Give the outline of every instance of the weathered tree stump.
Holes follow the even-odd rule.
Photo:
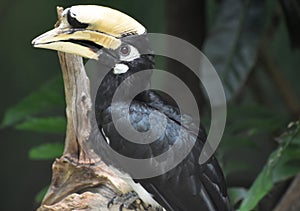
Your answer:
[[[92,110],[92,103],[90,91],[90,81],[86,74],[81,57],[65,53],[58,52],[64,82],[66,105],[67,126],[64,152],[61,158],[57,159],[53,164],[52,169],[53,173],[52,177],[52,181],[46,194],[38,211],[73,210],[119,210],[120,203],[107,208],[107,204],[114,196],[128,192],[132,189],[120,178],[111,171],[108,166],[104,163],[99,155],[95,153],[88,143],[92,130],[91,120]],[[63,8],[57,7],[58,21],[56,27],[59,25]],[[144,210],[141,205],[139,210]],[[139,208],[139,202],[137,201],[137,205]]]

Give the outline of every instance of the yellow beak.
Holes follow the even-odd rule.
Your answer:
[[[121,44],[121,38],[126,35],[131,34],[141,34],[145,32],[145,28],[131,17],[125,14],[113,9],[105,7],[92,5],[81,5],[79,6],[73,6],[64,10],[62,18],[58,27],[39,36],[32,41],[34,47],[50,49],[74,54],[93,59],[98,59],[99,55],[98,51],[102,48],[113,49],[117,49]],[[73,22],[86,25],[86,27],[80,27]]]
[[[116,49],[121,45],[121,41],[118,39],[108,35],[94,31],[88,30],[82,30],[72,31],[65,29],[56,28],[49,31],[39,36],[32,41],[34,47],[50,49],[79,55],[83,57],[94,59],[98,59],[98,51],[103,47],[110,49]]]

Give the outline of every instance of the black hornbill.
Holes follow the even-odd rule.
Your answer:
[[[200,165],[198,161],[206,136],[205,131],[201,127],[197,135],[193,131],[193,126],[189,127],[185,125],[180,132],[185,134],[182,139],[177,139],[182,120],[192,124],[192,119],[184,117],[180,113],[176,105],[171,104],[154,90],[146,90],[137,95],[131,102],[128,117],[134,129],[140,132],[144,132],[150,130],[149,115],[154,111],[163,114],[167,120],[166,128],[157,140],[148,144],[141,144],[131,142],[118,133],[112,119],[112,110],[111,106],[113,95],[122,82],[129,78],[122,93],[124,97],[129,96],[130,87],[135,86],[147,89],[152,74],[142,78],[134,77],[130,78],[135,73],[148,69],[154,69],[154,58],[147,40],[146,29],[134,19],[125,14],[110,8],[91,5],[71,6],[64,10],[62,20],[59,27],[48,32],[34,39],[32,43],[36,47],[51,49],[79,55],[83,57],[97,60],[104,65],[98,69],[111,65],[111,69],[104,78],[98,90],[95,105],[95,109],[98,126],[108,145],[122,155],[138,159],[143,159],[147,158],[155,160],[155,156],[167,151],[176,142],[180,142],[183,148],[189,144],[189,137],[195,137],[196,141],[189,154],[174,168],[161,175],[150,178],[131,180],[130,184],[144,202],[154,207],[161,205],[167,210],[181,211],[210,210],[226,211],[230,209],[226,186],[222,172],[215,157],[211,157],[205,164]],[[120,106],[114,110],[120,116],[124,117],[123,101],[119,100],[116,104]],[[117,164],[114,168],[125,174],[126,168],[122,169]],[[154,130],[161,126],[157,125],[150,128]],[[140,49],[145,47],[150,49]]]

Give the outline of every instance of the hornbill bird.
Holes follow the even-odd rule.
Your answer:
[[[147,38],[147,33],[145,27],[129,16],[119,11],[106,7],[91,5],[77,5],[64,10],[60,26],[34,39],[31,43],[36,47],[56,50],[78,55],[87,58],[99,61],[99,72],[105,67],[110,68],[99,86],[95,103],[95,113],[97,121],[97,127],[108,143],[104,143],[124,156],[137,159],[149,159],[154,163],[156,156],[169,150],[177,142],[183,148],[188,145],[193,144],[191,151],[182,160],[179,164],[160,175],[147,178],[134,178],[129,182],[133,189],[143,201],[153,207],[162,208],[172,211],[210,211],[214,210],[223,211],[230,210],[229,202],[223,173],[214,155],[205,164],[199,164],[199,157],[206,139],[206,134],[202,127],[194,132],[192,118],[181,114],[177,105],[166,100],[164,95],[154,90],[148,89],[151,75],[149,72],[144,78],[135,75],[141,71],[154,68],[154,56]],[[159,129],[160,124],[150,126],[150,115],[160,114],[166,118],[166,126],[162,134],[154,141],[150,143],[134,143],[119,134],[112,117],[112,100],[117,89],[126,80],[125,87],[121,89],[122,100],[115,102],[114,112],[117,112],[117,116],[128,118],[132,126],[136,131],[143,132]],[[126,96],[130,96],[130,87],[138,87],[145,89],[131,100],[128,116],[123,107]],[[130,175],[123,166],[116,165],[111,167],[124,174]],[[189,143],[192,136],[196,139],[194,143]],[[157,115],[158,123],[161,116]],[[185,134],[178,138],[180,133]],[[183,125],[182,121],[188,124]],[[173,159],[171,154],[169,159]]]

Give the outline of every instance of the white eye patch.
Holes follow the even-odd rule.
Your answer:
[[[120,52],[119,53],[121,62],[122,61],[134,61],[132,60],[136,59],[140,57],[140,54],[138,50],[134,47],[130,45],[125,45],[120,48]]]
[[[126,73],[129,69],[129,67],[125,64],[116,64],[113,70],[113,73],[116,74],[121,74]]]

